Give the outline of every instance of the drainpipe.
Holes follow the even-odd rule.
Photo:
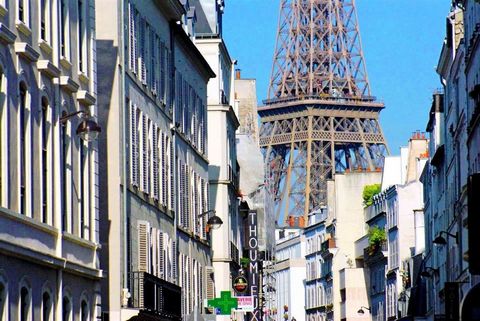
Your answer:
[[[127,142],[126,135],[126,119],[125,112],[126,114],[125,98],[125,63],[124,32],[125,34],[124,25],[125,1],[121,0],[120,9],[119,24],[118,28],[120,33],[119,45],[120,49],[120,63],[119,63],[121,71],[120,76],[121,77],[120,100],[119,107],[121,112],[122,118],[122,172],[123,196],[122,201],[123,205],[122,210],[123,229],[122,233],[123,245],[123,288],[128,289],[128,241],[127,234],[128,236],[127,205],[127,169],[126,165],[127,157],[127,151],[126,146]]]

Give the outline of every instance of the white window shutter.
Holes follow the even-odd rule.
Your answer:
[[[142,162],[141,169],[142,167],[141,176],[141,180],[142,190],[147,193],[148,191],[148,158],[147,154],[148,148],[148,134],[147,121],[147,117],[145,113],[142,113],[142,142],[141,146],[142,150],[141,155],[141,164]]]
[[[162,181],[161,180],[162,188],[162,203],[166,206],[168,205],[167,194],[167,184],[169,175],[167,166],[166,155],[167,139],[167,135],[163,133],[162,132],[161,143],[162,141],[161,148],[161,161]]]
[[[150,250],[151,264],[150,273],[151,273],[157,276],[158,264],[159,263],[158,258],[158,245],[157,232],[158,232],[156,228],[151,228],[150,238],[151,240],[151,252]]]
[[[176,195],[175,190],[175,183],[174,179],[175,169],[175,162],[173,149],[174,149],[173,143],[167,135],[167,151],[169,151],[169,157],[167,158],[169,170],[171,171],[166,175],[170,174],[169,182],[170,184],[169,194],[170,198],[170,209],[174,210],[175,206],[175,203],[174,205]]]
[[[138,231],[138,272],[150,272],[149,268],[150,266],[150,226],[149,222],[145,221],[138,221],[138,227],[137,225]]]
[[[214,272],[214,268],[211,266],[206,266],[205,269],[205,275],[206,295],[206,299],[210,300],[215,298],[215,291]],[[213,309],[210,309],[211,313]]]
[[[164,233],[160,231],[158,231],[158,236],[157,234],[158,240],[158,244],[159,244],[158,248],[159,258],[159,267],[158,272],[159,277],[165,280],[166,280],[165,269],[165,257],[164,253],[165,249],[165,241],[164,241],[166,233]]]
[[[140,54],[138,58],[139,70],[139,74],[142,84],[146,85],[146,70],[145,61],[146,51],[145,53],[146,48],[145,21],[143,17],[140,17],[139,21],[140,35]]]
[[[178,274],[178,261],[177,248],[176,241],[172,240],[171,259],[172,264],[171,275],[173,283],[177,283],[178,282],[177,278]]]
[[[129,123],[130,131],[130,147],[129,151],[130,165],[130,184],[134,186],[138,186],[138,179],[137,175],[138,171],[138,163],[136,151],[137,151],[137,134],[138,130],[137,125],[137,111],[135,105],[129,100],[129,107],[130,119]]]
[[[159,130],[157,125],[155,123],[153,130],[152,135],[153,133],[152,142],[152,168],[151,172],[152,172],[153,197],[157,202],[159,199],[159,165],[158,156],[159,158],[158,151],[159,146],[158,142]]]
[[[131,71],[134,71],[135,65],[135,33],[135,14],[133,5],[130,1],[128,4],[129,16],[129,23],[128,27],[129,39],[129,44],[128,48],[129,54],[129,67]]]

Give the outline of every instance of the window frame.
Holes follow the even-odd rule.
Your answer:
[[[64,294],[62,298],[62,309],[61,307],[62,313],[62,321],[72,321],[73,319],[73,304],[72,297],[69,293],[68,291],[64,290]],[[68,300],[68,309],[66,309],[65,302],[65,300]],[[65,312],[68,311],[68,316],[66,320],[65,318]]]
[[[23,80],[20,80],[18,87],[19,98],[18,105],[18,127],[17,132],[19,139],[19,147],[18,152],[19,156],[18,169],[19,174],[18,179],[19,196],[18,201],[18,212],[23,215],[31,217],[30,200],[30,195],[29,190],[30,186],[29,181],[30,174],[29,167],[26,160],[29,159],[31,152],[28,148],[30,145],[31,136],[30,124],[30,119],[29,115],[31,115],[30,101],[31,99],[27,83]]]
[[[40,172],[41,176],[41,186],[42,184],[41,193],[41,219],[43,223],[49,224],[53,223],[51,212],[51,202],[49,202],[51,187],[50,179],[49,175],[51,170],[52,159],[50,154],[51,150],[52,126],[50,102],[47,96],[42,95],[40,102],[41,112],[41,126],[39,130],[40,132],[39,138],[41,154],[41,168]]]
[[[7,79],[5,73],[5,69],[1,63],[0,65],[0,207],[8,207],[8,197],[7,188],[3,188],[8,184],[8,145],[9,147],[8,138],[8,121],[7,123],[8,115],[7,101],[8,93],[8,86]],[[1,156],[5,155],[5,157]]]
[[[53,320],[54,312],[54,305],[55,299],[54,301],[54,296],[49,286],[44,286],[42,291],[41,304],[41,321],[51,321]],[[45,305],[44,298],[45,294],[49,294],[50,303],[48,317],[46,318],[44,317]]]
[[[39,38],[40,42],[44,42],[51,45],[52,39],[51,30],[52,30],[51,26],[52,16],[51,12],[52,12],[51,0],[38,0],[39,8]]]

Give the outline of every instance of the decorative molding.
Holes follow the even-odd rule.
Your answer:
[[[16,36],[5,24],[1,23],[0,24],[0,41],[6,44],[11,44],[15,42]]]
[[[74,81],[71,77],[67,76],[60,76],[59,79],[59,83],[62,88],[63,89],[67,91],[72,93],[77,92],[80,86],[79,85],[79,84]]]
[[[95,104],[96,100],[96,98],[90,94],[87,90],[81,90],[77,92],[77,100],[82,104],[86,106],[90,106]]]
[[[37,63],[37,69],[45,74],[51,78],[55,78],[59,77],[60,73],[60,70],[48,60],[39,60]]]
[[[18,42],[14,44],[15,48],[15,52],[19,55],[23,57],[31,62],[35,62],[39,59],[40,55],[35,49],[27,43],[25,42]]]
[[[17,21],[16,23],[16,27],[18,31],[25,35],[25,36],[30,37],[32,32],[30,28],[23,22],[21,21]]]

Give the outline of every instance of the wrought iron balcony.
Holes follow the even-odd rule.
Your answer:
[[[131,296],[129,300],[129,307],[138,309],[157,315],[162,318],[167,318],[171,320],[181,320],[181,288],[174,284],[161,279],[151,274],[144,272],[131,272],[129,280],[130,289]]]

